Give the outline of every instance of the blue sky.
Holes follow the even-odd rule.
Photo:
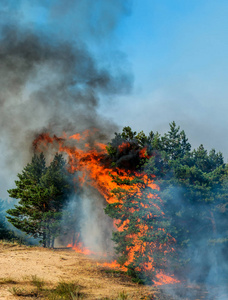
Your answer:
[[[213,78],[212,71],[225,73],[224,63],[227,63],[228,37],[228,23],[227,19],[228,11],[228,5],[227,1],[196,0],[175,1],[144,0],[142,1],[134,1],[131,18],[126,19],[119,31],[123,37],[121,41],[124,51],[129,54],[129,59],[132,63],[134,67],[134,72],[138,81],[148,84],[153,84],[164,79],[178,78],[189,74],[196,73],[200,76]]]
[[[223,152],[227,157],[228,145],[226,135],[228,124],[227,114],[228,110],[228,87],[227,83],[228,75],[228,1],[196,0],[143,0],[141,1],[133,1],[132,14],[123,19],[117,31],[117,37],[121,50],[126,54],[134,76],[134,88],[131,95],[121,97],[113,105],[110,112],[110,117],[117,119],[120,124],[132,126],[137,131],[143,130],[147,132],[151,130],[162,132],[168,130],[168,124],[174,120],[185,130],[195,148],[202,142],[208,149],[215,148]]]

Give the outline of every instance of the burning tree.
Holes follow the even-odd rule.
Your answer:
[[[222,155],[212,150],[208,153],[202,146],[195,150],[191,151],[191,146],[184,132],[174,122],[170,124],[170,130],[162,136],[158,133],[151,132],[147,137],[143,132],[137,133],[132,131],[130,127],[125,127],[122,133],[116,133],[114,138],[107,146],[96,140],[100,133],[95,129],[86,131],[69,136],[65,132],[61,137],[51,136],[47,133],[39,135],[33,143],[36,151],[52,151],[56,149],[68,157],[68,172],[74,175],[74,183],[77,188],[76,197],[77,201],[86,189],[90,188],[99,194],[98,198],[90,196],[98,201],[95,205],[107,205],[105,212],[113,219],[113,225],[108,226],[111,232],[114,228],[113,239],[116,243],[116,249],[118,256],[118,263],[114,266],[121,266],[131,274],[135,280],[141,280],[145,282],[167,283],[176,282],[173,277],[165,274],[181,274],[181,270],[185,272],[188,266],[188,273],[198,265],[197,258],[199,253],[204,253],[200,258],[206,260],[202,268],[206,270],[210,267],[210,257],[215,261],[218,251],[223,258],[227,245],[227,186],[228,170],[227,166],[223,161]],[[52,176],[46,170],[45,163],[41,162],[41,170],[34,179],[35,188],[30,182],[32,177],[27,176],[31,168],[27,166],[19,178],[22,182],[16,182],[18,188],[10,190],[10,194],[21,201],[22,206],[11,211],[15,216],[12,220],[17,227],[31,234],[33,228],[38,228],[33,235],[41,238],[49,244],[48,230],[52,227],[58,231],[58,217],[62,212],[62,191],[59,195],[60,202],[54,202],[56,194],[52,197],[49,188]],[[84,253],[95,253],[94,249],[87,246],[85,236],[81,237],[80,224],[67,232],[72,236],[70,240],[66,240],[66,244],[75,242],[75,249]],[[41,206],[37,207],[36,197],[39,197]],[[72,217],[68,222],[75,226],[75,221]],[[36,215],[30,214],[31,206]],[[41,191],[36,195],[36,188]],[[54,229],[49,235],[54,235]],[[28,186],[32,193],[27,191]],[[81,207],[76,204],[77,210]],[[39,217],[42,222],[38,224]],[[197,256],[192,255],[196,251]]]
[[[227,208],[227,186],[228,170],[221,153],[216,153],[214,148],[208,153],[201,144],[197,150],[191,151],[191,146],[184,131],[172,121],[169,131],[162,136],[160,134],[151,132],[148,137],[142,132],[138,134],[132,131],[130,127],[125,127],[122,133],[117,133],[107,148],[113,166],[125,171],[129,171],[137,176],[136,173],[146,174],[150,178],[160,187],[157,193],[162,201],[159,205],[165,216],[157,214],[152,210],[152,214],[158,217],[158,223],[168,220],[161,227],[175,239],[175,258],[170,265],[161,259],[165,252],[159,257],[159,248],[154,248],[153,254],[158,257],[153,261],[158,275],[160,269],[170,267],[182,276],[188,274],[193,274],[194,278],[204,278],[212,267],[216,269],[216,274],[221,274],[221,264],[217,261],[216,266],[212,266],[212,261],[223,260],[224,255],[227,251]],[[116,251],[120,256],[119,262],[124,264],[126,259],[134,248],[131,242],[131,234],[135,229],[137,232],[138,221],[142,222],[142,216],[146,211],[144,206],[139,209],[133,209],[136,197],[122,186],[123,182],[117,181],[121,189],[113,190],[120,202],[108,205],[106,211],[111,217],[120,219],[120,231],[113,232],[113,238],[117,245]],[[141,273],[137,260],[140,256],[143,260],[143,254],[135,251],[129,267],[133,266],[134,272],[142,276],[145,272]],[[141,189],[141,195],[136,202],[144,201],[146,185]],[[199,256],[201,268],[205,272],[197,272]],[[155,234],[153,225],[150,232],[144,230],[145,234]],[[156,201],[156,196],[149,205],[150,209]],[[151,219],[144,219],[146,225],[149,226]],[[162,235],[158,242],[162,248],[163,242]],[[227,265],[224,264],[224,271]]]
[[[53,160],[47,168],[44,156],[42,152],[39,156],[34,155],[31,162],[23,169],[22,173],[18,175],[19,180],[15,181],[17,187],[8,191],[10,197],[17,199],[19,199],[18,205],[6,212],[10,215],[6,217],[15,227],[36,238],[40,238],[44,247],[53,247],[55,238],[58,234],[60,229],[60,222],[64,205],[70,192],[69,175],[65,168],[66,163],[64,160],[62,155],[58,154],[55,155]]]
[[[118,255],[118,263],[127,270],[130,275],[138,282],[148,282],[157,281],[164,271],[170,270],[170,258],[174,251],[173,245],[175,244],[175,239],[169,234],[170,223],[162,210],[163,204],[158,195],[159,187],[145,174],[138,174],[138,176],[129,176],[129,178],[121,180],[119,176],[113,179],[119,187],[111,191],[116,199],[115,203],[108,204],[105,211],[110,217],[114,219],[117,230],[113,232],[113,240],[117,245],[115,248]],[[156,275],[158,276],[156,280]]]

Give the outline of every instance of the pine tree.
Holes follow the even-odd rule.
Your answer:
[[[32,162],[28,164],[18,176],[19,180],[15,181],[16,186],[17,187],[8,191],[10,197],[17,199],[19,199],[18,205],[15,205],[15,208],[9,209],[7,219],[11,223],[17,228],[35,238],[39,238],[43,244],[44,247],[49,247],[54,245],[54,240],[59,232],[59,225],[63,208],[66,202],[70,188],[68,179],[68,175],[65,169],[65,162],[62,155],[56,154],[49,167],[47,167],[44,155],[42,153],[39,155],[33,155]]]
[[[214,257],[215,249],[222,249],[223,253],[227,253],[228,246],[227,224],[228,226],[228,166],[224,162],[222,154],[217,152],[213,149],[208,152],[202,144],[195,150],[191,151],[191,146],[184,131],[178,127],[174,121],[170,125],[170,130],[162,136],[158,133],[154,134],[152,131],[147,138],[143,133],[137,134],[127,127],[122,134],[116,134],[116,138],[112,140],[108,148],[114,151],[116,155],[109,155],[110,157],[120,169],[125,167],[120,163],[129,158],[129,154],[138,159],[137,164],[138,167],[129,170],[145,172],[150,177],[154,179],[160,188],[159,194],[163,204],[162,208],[166,219],[160,215],[157,221],[164,225],[165,231],[168,232],[176,239],[175,248],[182,262],[189,262],[192,258],[189,251],[185,251],[186,248],[200,251],[203,249],[205,257]],[[126,227],[121,231],[114,232],[114,240],[117,244],[117,251],[120,256],[120,262],[125,262],[133,243],[128,234],[130,229],[137,231],[137,220],[143,221],[140,217],[139,210],[143,215],[144,209],[129,211],[129,208],[135,200],[138,204],[146,198],[146,189],[142,188],[140,198],[136,200],[134,195],[120,189],[114,191],[120,200],[119,202],[107,206],[106,213],[114,219],[120,219],[120,224],[123,224],[127,218],[133,226]],[[133,137],[135,145],[124,152],[120,152],[121,147],[121,143],[131,142]],[[132,263],[133,270],[138,270],[137,259],[143,259],[142,254],[138,253]],[[142,148],[146,148],[148,156],[146,160],[137,155]],[[162,262],[158,254],[156,269],[162,268]],[[145,235],[157,235],[151,228]],[[204,247],[198,242],[203,240]],[[144,219],[146,225],[149,220]],[[167,219],[167,223],[162,222]],[[178,266],[183,266],[179,262]],[[120,204],[122,200],[124,204]],[[152,215],[156,215],[155,211]],[[214,247],[210,247],[213,243]]]
[[[132,180],[122,180],[117,176],[114,180],[120,187],[114,190],[113,193],[117,200],[116,203],[108,204],[105,211],[110,217],[116,220],[118,230],[113,232],[113,240],[116,244],[116,253],[119,255],[118,262],[127,268],[129,274],[133,277],[135,281],[146,283],[156,280],[156,273],[160,272],[168,267],[173,251],[174,240],[169,232],[170,228],[170,224],[168,220],[165,216],[162,210],[162,203],[158,195],[158,190],[152,188],[150,180],[145,180],[145,178],[136,177]]]

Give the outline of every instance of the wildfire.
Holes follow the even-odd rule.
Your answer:
[[[81,253],[87,255],[95,254],[95,253],[86,247],[84,247],[82,242],[78,242],[77,244],[77,241],[74,245],[72,244],[68,244],[67,247],[70,248],[71,248],[77,252],[77,253]]]
[[[113,261],[110,263],[107,262],[103,263],[97,263],[97,266],[107,267],[113,269],[119,269],[117,270],[122,269],[120,270],[125,271],[127,270],[126,267],[122,266],[121,267],[115,259],[114,261]]]
[[[113,181],[110,173],[114,177],[118,175],[121,180],[128,179],[134,179],[134,176],[127,171],[124,171],[117,168],[114,169],[110,167],[110,162],[107,161],[107,154],[106,145],[101,143],[93,142],[92,147],[88,142],[88,137],[94,134],[96,130],[91,132],[87,130],[81,134],[77,133],[67,138],[66,133],[61,137],[51,136],[46,133],[41,135],[35,139],[33,143],[34,147],[37,151],[46,151],[49,145],[53,145],[58,148],[58,152],[66,153],[68,157],[69,169],[70,173],[78,172],[79,176],[79,181],[81,185],[87,184],[92,186],[98,190],[102,196],[106,199],[107,203],[115,203],[119,201],[110,191],[118,187],[117,183]],[[143,225],[138,222],[139,225],[136,233],[129,236],[132,240],[133,246],[128,249],[128,259],[122,267],[115,261],[111,263],[106,263],[102,265],[112,268],[120,268],[125,271],[128,265],[133,261],[135,253],[140,253],[144,258],[146,254],[149,259],[138,268],[138,271],[150,272],[154,271],[154,262],[150,254],[157,245],[150,244],[150,248],[148,251],[148,246],[142,238],[149,229],[147,225]],[[134,174],[141,177],[142,183],[154,192],[148,192],[147,196],[148,200],[148,204],[141,203],[147,219],[152,217],[150,207],[153,206],[163,215],[161,208],[154,200],[155,199],[162,205],[162,200],[155,194],[160,188],[145,174]],[[167,284],[178,282],[173,277],[164,274],[161,272],[156,275],[158,280],[153,282],[158,285]],[[74,245],[70,244],[67,247],[72,247],[75,251],[89,255],[96,253],[85,247],[79,240],[79,235]],[[141,196],[140,185],[138,184],[129,185],[123,184],[124,189]],[[114,221],[115,230],[122,231],[129,226],[129,220],[124,221],[121,227],[118,219]],[[124,143],[118,147],[120,152],[130,147],[130,143]],[[148,154],[146,153],[146,149],[142,149],[139,154],[142,157],[148,158]],[[167,233],[168,239],[173,241],[173,238]],[[135,208],[129,208],[129,212],[134,212]],[[158,247],[168,247],[168,243]],[[162,227],[158,230],[164,230]],[[164,253],[168,250],[165,248]],[[168,251],[174,251],[172,249]]]
[[[68,248],[72,248],[74,250],[78,253],[84,254],[86,255],[88,255],[97,254],[89,249],[90,248],[84,247],[84,246],[82,242],[80,242],[80,238],[79,234],[78,234],[74,244],[71,244],[73,243],[67,245]]]

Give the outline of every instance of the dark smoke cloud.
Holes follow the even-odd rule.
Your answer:
[[[30,159],[32,154],[32,142],[35,136],[44,131],[59,135],[64,131],[70,134],[94,127],[100,130],[100,140],[105,141],[108,135],[116,130],[116,125],[112,123],[97,113],[100,100],[108,101],[117,94],[129,92],[131,85],[131,76],[121,69],[121,61],[113,61],[110,69],[105,67],[105,63],[98,60],[93,54],[89,45],[91,35],[95,41],[96,36],[103,37],[103,42],[110,35],[120,19],[128,10],[130,1],[96,1],[96,6],[94,1],[50,1],[44,5],[35,0],[32,4],[28,1],[2,1],[0,7],[0,60],[0,119],[1,133],[0,148],[2,155],[0,166],[0,197],[7,197],[6,190],[11,187],[16,176]],[[46,12],[45,22],[40,16],[33,20],[34,11],[41,11]],[[43,22],[43,26],[39,25]],[[73,36],[69,35],[73,32]]]

